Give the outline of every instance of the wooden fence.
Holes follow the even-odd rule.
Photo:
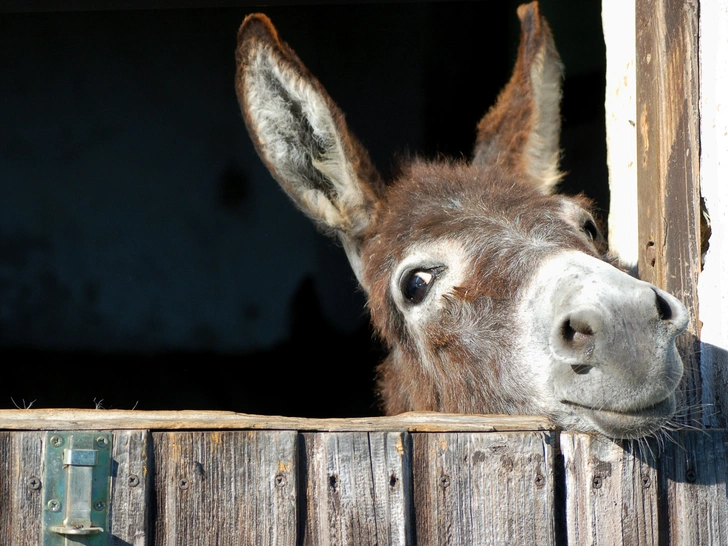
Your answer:
[[[161,412],[46,410],[0,410],[0,544],[9,546],[59,544],[43,526],[53,511],[64,513],[65,498],[55,499],[49,469],[52,452],[80,431],[92,431],[99,444],[95,451],[111,450],[110,476],[91,500],[90,512],[107,514],[102,534],[67,544],[156,545],[445,545],[513,544],[696,545],[728,544],[728,499],[726,493],[726,433],[718,430],[676,431],[661,445],[655,440],[639,444],[558,431],[544,418],[429,414],[410,414],[389,418],[316,420],[252,416],[223,412]],[[104,430],[113,438],[106,445]]]
[[[657,441],[627,442],[558,431],[545,418],[408,414],[396,418],[320,420],[250,416],[219,412],[181,412],[0,410],[0,546],[72,544],[150,545],[436,545],[522,544],[728,546],[726,431],[710,429],[675,431]],[[634,2],[635,24],[636,105],[621,123],[634,138],[611,138],[610,147],[623,141],[638,154],[624,166],[637,170],[639,275],[676,295],[687,304],[692,322],[679,344],[687,368],[679,404],[690,409],[686,422],[724,424],[728,399],[725,338],[701,353],[700,323],[712,331],[719,320],[699,313],[697,283],[703,269],[726,268],[725,254],[715,254],[722,242],[714,238],[703,265],[708,229],[701,231],[701,222],[712,209],[716,234],[726,207],[715,193],[708,201],[708,212],[701,208],[700,177],[722,189],[718,167],[726,149],[700,156],[699,88],[707,98],[725,64],[721,51],[698,61],[698,52],[709,51],[711,43],[701,43],[699,10],[714,14],[702,23],[726,22],[724,0],[640,0]],[[68,491],[56,485],[56,468],[89,467],[88,454],[109,462],[109,477],[89,489],[78,515],[104,530],[94,535],[61,535],[49,528],[73,530],[73,519],[66,515]],[[702,302],[706,309],[725,301],[725,282],[716,282]],[[703,145],[726,138],[724,128],[712,121],[705,124]],[[96,433],[76,439],[71,435],[82,430]],[[703,405],[714,408],[712,416],[700,413]],[[625,41],[621,31],[612,40]],[[700,81],[701,71],[712,79]]]

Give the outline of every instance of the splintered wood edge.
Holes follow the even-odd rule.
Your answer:
[[[555,424],[543,416],[481,415],[448,414],[433,412],[412,412],[388,417],[336,418],[319,419],[245,414],[222,411],[198,411],[192,410],[172,411],[102,410],[61,409],[23,409],[19,410],[0,410],[0,430],[112,430],[135,429],[160,430],[280,430],[345,432],[388,431],[431,432],[496,432],[547,431],[556,430]]]

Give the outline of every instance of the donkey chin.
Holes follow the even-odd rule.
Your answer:
[[[544,261],[522,300],[520,316],[527,317],[522,348],[531,371],[543,389],[543,412],[561,427],[584,432],[596,432],[615,438],[629,439],[654,434],[666,424],[676,411],[675,391],[683,375],[683,365],[675,344],[675,338],[687,329],[688,313],[684,305],[674,297],[652,285],[634,278],[603,261],[578,252],[566,251]]]

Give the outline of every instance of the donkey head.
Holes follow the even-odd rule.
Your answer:
[[[387,414],[415,410],[473,413],[545,414],[562,427],[626,438],[654,433],[675,413],[675,390],[684,370],[673,340],[688,324],[685,307],[672,296],[615,268],[605,256],[604,242],[585,199],[554,194],[558,179],[561,65],[548,27],[535,2],[520,7],[521,41],[514,73],[493,107],[480,122],[472,161],[411,162],[396,180],[384,183],[361,145],[349,130],[339,109],[263,14],[246,17],[238,34],[236,90],[247,127],[260,156],[291,199],[322,228],[338,236],[367,298],[374,326],[391,352],[379,369],[379,390]]]

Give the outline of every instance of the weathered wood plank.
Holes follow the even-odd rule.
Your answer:
[[[151,439],[149,431],[114,431],[113,446],[112,488],[110,514],[110,546],[145,546],[152,542],[149,524],[152,485],[149,456],[151,452]]]
[[[630,442],[616,442],[605,438],[572,433],[561,433],[561,449],[564,457],[566,490],[566,523],[569,544],[584,546],[617,546],[622,545],[643,546],[659,544],[658,527],[658,479],[654,461],[645,460],[651,456],[646,441],[641,447],[643,451],[636,456],[631,451],[640,448]]]
[[[50,409],[32,409],[28,410],[0,410],[0,430],[73,430],[102,429],[107,430],[126,429],[163,430],[206,430],[241,429],[353,432],[385,431],[436,432],[441,431],[476,432],[499,431],[554,430],[554,426],[547,418],[540,416],[475,415],[448,414],[433,412],[411,412],[396,416],[342,419],[312,419],[291,417],[252,415],[222,411],[157,411]]]
[[[258,546],[295,544],[297,525],[296,505],[297,499],[297,433],[287,431],[276,431],[216,432],[158,432],[153,434],[156,492],[155,545],[185,546],[193,544],[213,544],[220,546],[251,544]]]
[[[11,546],[36,546],[42,543],[44,470],[45,466],[44,432],[2,432],[0,434],[0,544]],[[114,434],[114,466],[116,474],[113,481],[109,544],[146,546],[147,487],[148,481],[145,477],[135,487],[129,488],[129,469],[139,469],[139,476],[148,476],[145,460],[147,448],[145,439],[147,435],[144,431],[119,431]]]
[[[411,481],[411,454],[406,433],[361,433],[345,432],[341,433],[306,433],[302,434],[304,445],[306,502],[304,516],[304,544],[311,546],[346,545],[358,546],[377,545],[405,546],[412,543]]]
[[[675,295],[686,305],[690,318],[688,330],[676,340],[686,366],[677,406],[687,409],[682,417],[689,425],[700,421],[700,407],[702,382],[700,366],[697,283],[701,267],[699,160],[700,145],[699,136],[698,0],[637,0],[636,5],[636,79],[638,124],[637,139],[638,150],[637,173],[638,181],[640,257],[638,267],[640,277]]]
[[[44,432],[0,432],[0,506],[0,537],[4,546],[37,546],[42,543],[43,500],[44,436]]]
[[[11,467],[13,444],[13,436],[10,432],[0,431],[0,544],[11,544],[11,519],[13,512],[10,499],[11,499],[13,490],[11,477],[13,476],[13,470]]]
[[[554,498],[554,463],[553,434],[535,432],[531,433],[466,433],[413,434],[414,458],[414,483],[417,543],[429,545],[510,545],[534,544],[545,545],[556,544]]]
[[[667,444],[664,453],[659,460],[661,497],[665,500],[662,509],[661,534],[665,535],[663,544],[674,546],[703,545],[728,545],[728,501],[726,485],[728,467],[726,443],[728,436],[724,430],[703,430],[671,433],[674,442]]]

